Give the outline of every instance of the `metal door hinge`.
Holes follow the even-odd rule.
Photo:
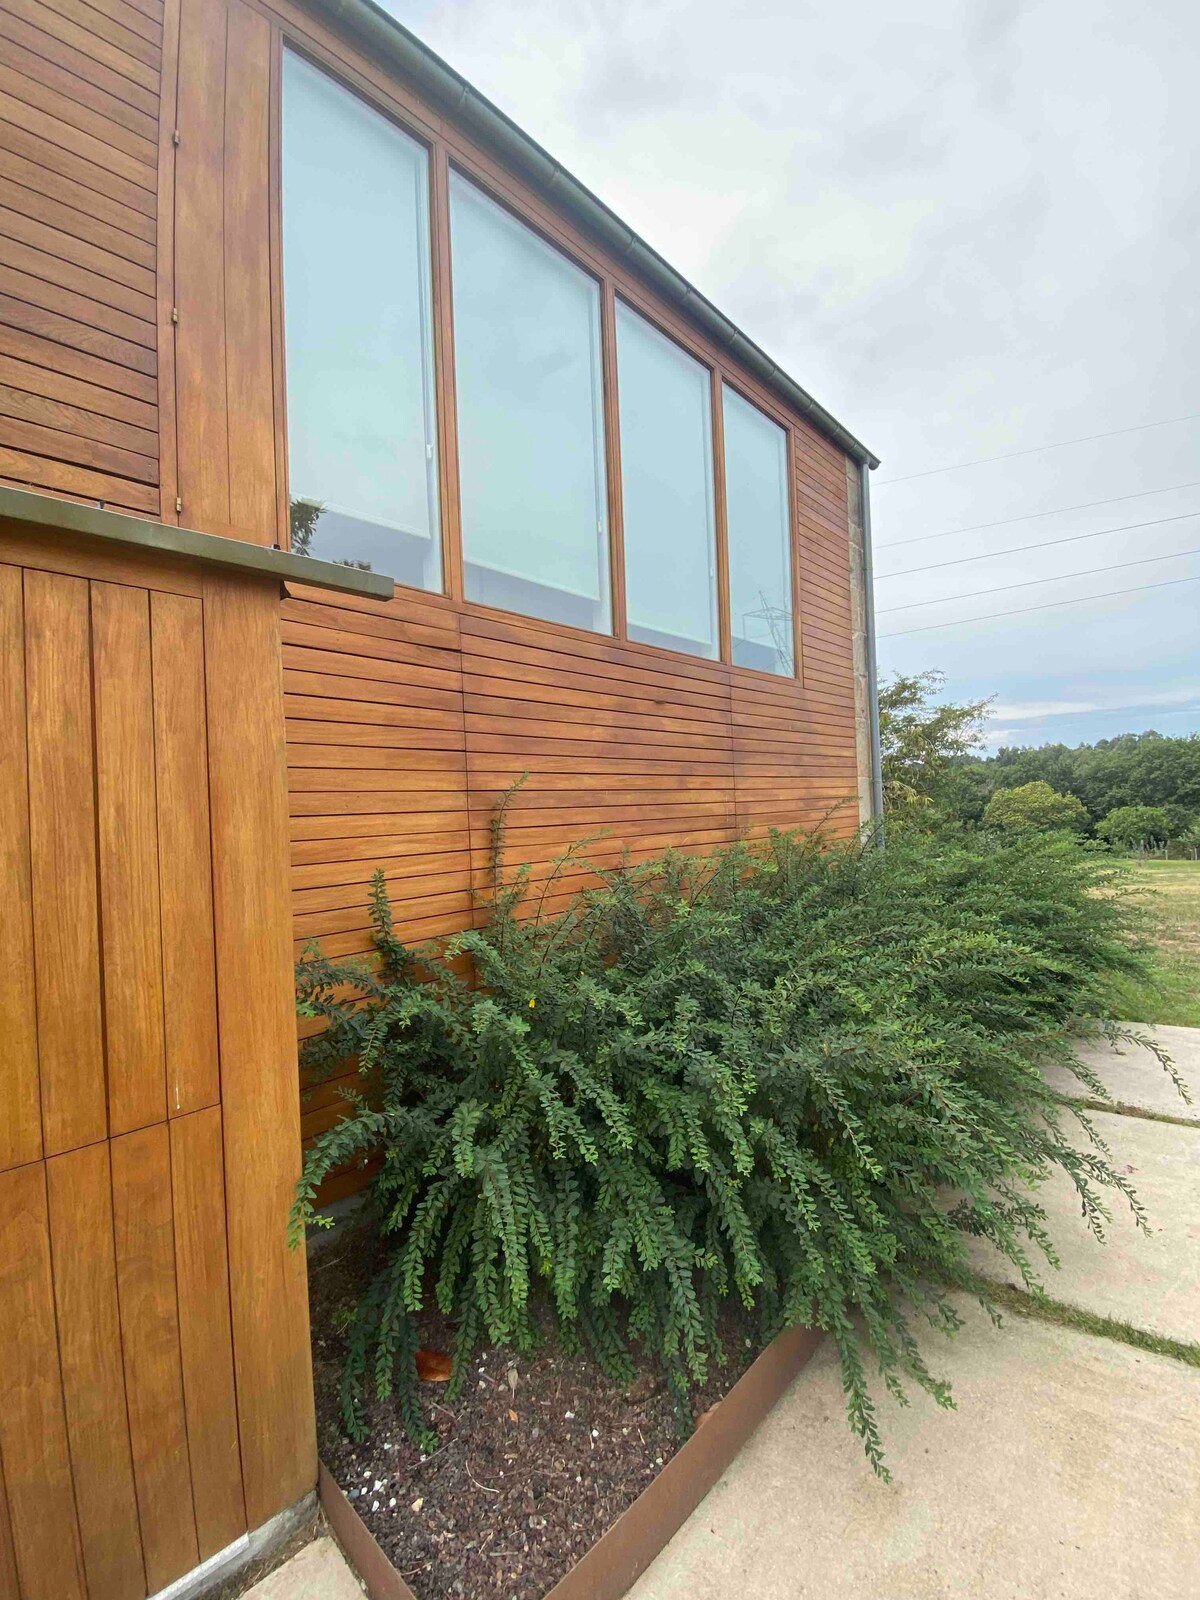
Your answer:
[[[180,133],[178,128],[173,130],[172,137],[172,144],[177,147],[180,145]]]
[[[180,513],[183,508],[182,498],[176,495],[174,504],[176,513]]]
[[[172,307],[171,312],[171,320],[173,324],[178,324],[179,320],[179,312],[177,307]]]

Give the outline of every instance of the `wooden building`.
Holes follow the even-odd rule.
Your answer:
[[[29,983],[5,995],[5,1021],[29,1013],[28,1078],[9,1074],[0,1105],[0,1203],[12,1187],[1,1306],[42,1318],[45,1366],[24,1373],[21,1394],[41,1396],[8,1433],[0,1415],[0,1596],[140,1600],[242,1539],[294,1501],[312,1469],[311,1417],[294,1420],[305,1331],[299,1310],[275,1332],[287,1377],[264,1389],[253,1340],[239,1345],[274,1271],[295,1306],[295,1272],[246,1254],[256,1196],[240,1189],[227,1259],[199,1254],[187,1208],[229,1198],[232,1152],[262,1160],[275,1216],[295,1168],[294,1060],[275,1038],[256,1113],[245,1067],[261,974],[234,913],[238,894],[256,895],[267,924],[290,904],[292,954],[315,937],[333,956],[368,950],[367,880],[386,872],[400,933],[430,939],[470,924],[485,879],[494,800],[527,773],[511,814],[509,859],[533,863],[534,878],[582,834],[596,859],[702,849],[776,826],[851,833],[876,810],[866,479],[875,458],[717,310],[541,149],[369,0],[0,0],[0,596],[9,738],[0,761],[0,799],[21,826],[0,841],[28,894],[10,897],[7,950],[29,930]],[[123,1326],[137,1273],[190,1274],[198,1306],[228,1273],[233,1307],[211,1384],[189,1361],[210,1340],[168,1317],[144,1331],[181,1349],[141,1387],[116,1369],[124,1455],[106,1444],[104,1408],[80,1411],[64,1363],[63,1318],[87,1313],[85,1279],[66,1311],[57,1277],[57,1211],[83,1240],[90,1185],[133,1220],[130,1197],[175,1183],[128,1287],[117,1258],[111,1306]],[[190,1100],[169,1104],[171,970],[164,928],[195,918],[217,929],[199,958],[220,976],[222,1021]],[[65,951],[87,971],[92,1099],[63,1121],[46,953],[83,916],[91,941]],[[158,700],[179,654],[211,760],[159,769],[176,725]],[[209,805],[225,830],[211,881],[171,879],[174,850],[202,848]],[[254,590],[223,633],[222,586],[203,575],[237,570],[225,547],[184,530],[249,546],[245,582]],[[135,719],[111,784],[80,753]],[[113,1462],[131,1541],[89,1502]],[[157,973],[156,1011],[119,1015],[120,985]],[[268,882],[286,786],[291,889]],[[156,876],[123,867],[140,825],[155,835]],[[244,741],[246,782],[279,783],[279,797],[237,795],[235,732]],[[38,868],[37,750],[53,832]],[[122,1025],[150,1073],[113,1073]],[[76,1530],[39,1564],[32,1545],[57,1519]],[[310,1135],[337,1113],[329,1090],[304,1113]],[[235,821],[243,812],[264,835],[256,861]],[[126,808],[103,856],[105,800]],[[54,862],[80,875],[74,901],[54,876]],[[78,1182],[63,1186],[53,1163],[79,1159]],[[242,1453],[235,1493],[220,1452]],[[269,592],[274,635],[262,636],[262,595]]]

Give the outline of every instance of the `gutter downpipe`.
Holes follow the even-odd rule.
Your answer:
[[[872,809],[875,828],[875,842],[881,846],[885,843],[882,765],[874,598],[870,495],[870,465],[862,461],[859,467],[862,529],[863,541],[868,693],[869,734],[871,751],[871,779]]]

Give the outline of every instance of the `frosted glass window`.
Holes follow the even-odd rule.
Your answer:
[[[432,337],[428,159],[425,149],[346,89],[289,51],[284,56],[282,165],[283,249],[290,494],[293,548],[307,554],[381,570],[405,584],[435,590],[441,587]]]
[[[611,632],[600,334],[600,297],[597,283],[457,173],[450,174],[454,331],[457,388],[461,513],[467,599],[602,632]]]
[[[786,435],[783,429],[726,385],[723,390],[732,645],[733,663],[782,675],[794,674],[794,637]]]
[[[634,311],[618,303],[616,312],[623,514],[628,630],[630,638],[715,659],[719,652],[717,617],[710,372]]]

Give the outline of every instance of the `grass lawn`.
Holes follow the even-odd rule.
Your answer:
[[[1123,983],[1118,987],[1114,1014],[1123,1020],[1200,1027],[1200,861],[1146,861],[1136,864],[1135,875],[1151,893],[1147,896],[1158,926],[1159,959],[1152,982],[1142,985]]]

